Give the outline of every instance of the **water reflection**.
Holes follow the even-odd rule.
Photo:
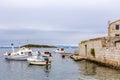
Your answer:
[[[96,75],[96,65],[92,63],[90,65],[87,61],[85,64],[84,62],[85,68],[85,72],[84,70],[85,73],[83,74],[88,75]]]
[[[47,77],[49,77],[49,73],[51,68],[51,65],[46,65],[44,70],[46,74]]]
[[[25,61],[15,61],[9,60],[5,60],[6,64],[7,62],[6,66],[7,68],[5,69],[9,69],[6,71],[15,72],[21,72],[26,70],[28,66],[26,64],[28,63]]]
[[[82,80],[84,80],[88,78],[88,80],[94,80],[92,79],[97,80],[120,80],[120,73],[119,75],[120,71],[114,70],[110,68],[98,65],[87,61],[82,61],[80,62],[76,62],[78,63],[80,75],[78,79],[79,80],[83,78],[86,78]]]
[[[42,74],[45,74],[46,75],[46,77],[49,77],[49,75],[51,70],[51,65],[44,65],[44,66],[40,66],[40,65],[32,65],[32,64],[30,64],[28,65],[28,68],[36,70],[38,72],[38,71],[42,71]],[[43,73],[43,72],[45,72]],[[40,73],[41,73],[41,72]]]
[[[11,73],[15,74],[14,73],[18,72],[22,74],[25,73],[29,73],[34,71],[30,71],[33,70],[35,71],[33,72],[40,74],[45,74],[44,77],[46,74],[46,77],[49,77],[49,74],[51,69],[51,65],[42,66],[36,65],[31,65],[27,63],[29,62],[25,61],[14,61],[10,60],[6,60],[4,61],[8,64],[6,64],[6,69],[8,69],[7,72]],[[44,72],[45,73],[43,73],[43,72]]]

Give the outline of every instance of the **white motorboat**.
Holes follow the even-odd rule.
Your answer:
[[[14,49],[15,48],[11,48],[13,49],[13,52],[9,53],[7,51],[4,55],[6,59],[15,60],[27,60],[27,58],[33,55],[36,55],[37,53],[38,52],[34,52],[29,48],[22,47],[24,48],[20,48],[19,50],[15,52]]]
[[[51,56],[52,55],[47,52],[41,54],[37,53],[39,54],[36,56],[32,56],[28,58],[27,59],[27,60],[29,64],[38,65],[50,65],[53,60],[53,57]]]
[[[65,53],[65,52],[64,48],[57,48],[57,49],[53,51],[56,53]]]

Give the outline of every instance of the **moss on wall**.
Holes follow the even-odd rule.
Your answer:
[[[93,57],[95,57],[95,49],[93,48],[91,48],[90,52]]]
[[[87,42],[89,40],[84,40],[80,42],[82,43],[80,44]]]

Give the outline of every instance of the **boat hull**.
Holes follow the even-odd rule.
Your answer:
[[[51,63],[51,61],[46,61],[41,57],[42,58],[37,58],[37,56],[33,56],[29,58],[27,58],[28,63],[34,65],[50,65]]]
[[[48,62],[48,63],[45,61],[41,62],[43,61],[38,62],[34,61],[30,61],[29,64],[35,65],[39,65],[43,66],[46,65],[50,65],[52,63]]]
[[[12,60],[21,60],[19,61],[24,60],[28,60],[26,59],[30,57],[31,56],[27,56],[23,55],[25,56],[5,56],[5,59]]]

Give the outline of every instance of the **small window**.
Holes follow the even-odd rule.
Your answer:
[[[116,25],[116,30],[119,30],[119,25]]]
[[[115,34],[115,36],[119,36],[119,34]]]

